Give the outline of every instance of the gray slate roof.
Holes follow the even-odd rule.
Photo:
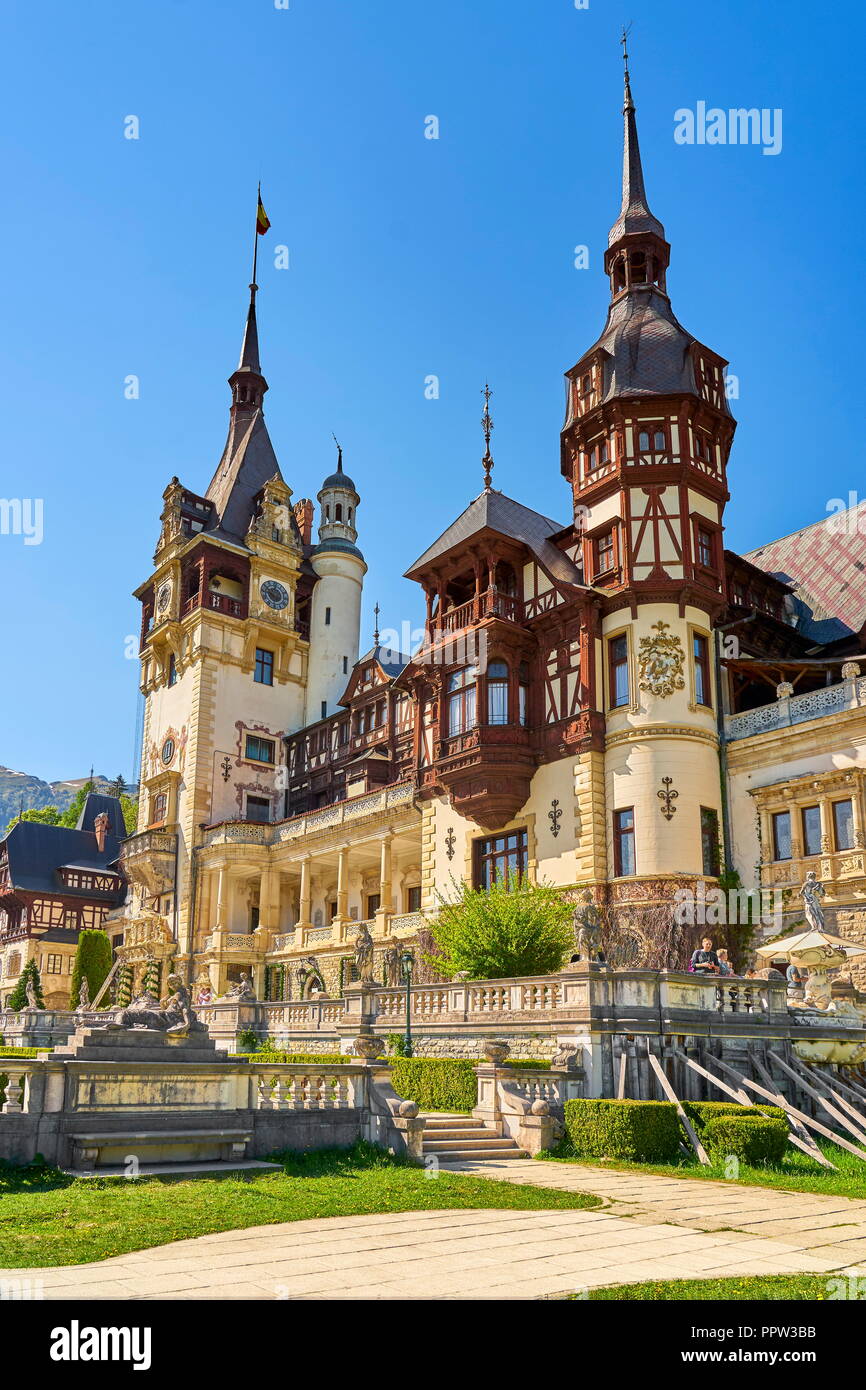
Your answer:
[[[697,392],[690,350],[695,340],[676,319],[667,296],[653,286],[642,286],[619,298],[610,306],[604,331],[586,356],[601,348],[607,355],[604,365],[603,401],[623,396]]]
[[[416,572],[484,530],[489,529],[522,543],[533,553],[550,577],[564,583],[583,585],[582,570],[548,538],[564,530],[562,524],[534,511],[495,489],[483,491],[406,572],[406,577],[414,577]]]

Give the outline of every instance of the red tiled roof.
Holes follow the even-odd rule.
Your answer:
[[[799,617],[798,629],[818,643],[828,643],[860,631],[866,621],[866,502],[831,515],[800,530],[747,553],[743,558],[792,585]]]

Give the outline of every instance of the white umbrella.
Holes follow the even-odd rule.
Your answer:
[[[761,945],[756,948],[756,953],[761,956],[789,958],[793,955],[800,956],[807,952],[817,951],[829,957],[838,955],[839,951],[849,956],[866,954],[866,948],[844,939],[811,928],[779,940]]]

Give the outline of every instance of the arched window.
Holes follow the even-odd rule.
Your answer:
[[[338,503],[335,506],[335,522],[342,522],[342,510],[343,512],[342,504]]]
[[[488,725],[504,725],[509,723],[509,707],[508,693],[509,671],[507,664],[501,661],[495,661],[490,663],[487,670],[488,714]]]
[[[476,722],[476,699],[475,670],[471,668],[464,668],[452,673],[448,678],[448,735],[454,736],[474,727]]]

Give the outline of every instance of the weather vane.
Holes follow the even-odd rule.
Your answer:
[[[378,646],[379,642],[379,623],[380,607],[378,601],[374,607],[375,621],[375,625],[373,641],[374,641],[374,646]]]
[[[485,490],[490,490],[491,484],[491,474],[494,464],[490,449],[490,438],[493,428],[493,424],[489,410],[489,401],[491,396],[490,385],[486,383],[481,393],[485,399],[485,406],[481,421],[484,433],[486,449],[482,462],[484,469],[484,482]]]

